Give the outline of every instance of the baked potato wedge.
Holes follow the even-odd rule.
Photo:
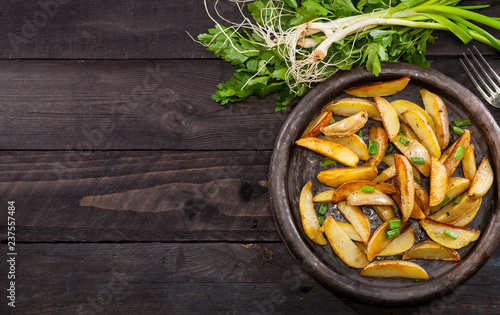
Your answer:
[[[435,128],[434,123],[431,117],[423,108],[416,104],[412,102],[405,100],[396,100],[391,102],[391,104],[396,110],[399,118],[404,124],[409,125],[405,118],[401,115],[405,112],[409,110],[412,110],[420,112],[427,120],[431,126],[433,131],[435,131]]]
[[[431,240],[423,240],[415,245],[406,252],[405,252],[403,256],[403,260],[410,260],[414,259],[427,260],[458,261],[460,261],[460,255],[456,250],[442,246]]]
[[[374,205],[380,205],[393,206],[393,200],[387,195],[375,189],[374,192],[369,193],[358,190],[353,192],[347,196],[346,200],[348,205],[351,206]]]
[[[394,177],[396,180],[396,188],[401,201],[400,208],[402,215],[402,221],[404,222],[408,220],[412,214],[415,202],[415,189],[413,173],[411,165],[407,158],[405,156],[398,154],[394,155],[395,160],[396,176]]]
[[[396,175],[396,170],[395,165],[393,165],[391,166],[380,173],[374,178],[372,180],[373,182],[382,183],[392,178]]]
[[[410,249],[413,245],[415,241],[415,234],[413,228],[409,228],[397,237],[393,238],[391,242],[377,255],[377,257],[390,256],[398,255],[403,253]]]
[[[446,192],[445,195],[445,200],[447,195],[447,197],[448,197],[446,202],[437,206],[431,207],[431,212],[435,212],[441,208],[449,202],[454,200],[457,197],[461,195],[465,192],[467,191],[470,186],[471,181],[465,178],[455,177],[451,177],[453,178],[448,179]]]
[[[432,119],[435,127],[435,133],[441,149],[444,149],[448,146],[450,137],[449,124],[447,109],[442,99],[437,95],[423,88],[420,92],[425,109]]]
[[[413,157],[414,158],[422,159],[424,163],[422,164],[417,164],[412,162],[412,165],[420,171],[420,173],[426,177],[429,177],[430,173],[430,156],[426,148],[420,143],[416,140],[406,137],[402,135],[397,135],[392,141],[396,148],[407,157],[411,162]]]
[[[418,111],[412,110],[408,110],[402,114],[402,115],[408,123],[420,142],[425,146],[431,156],[439,159],[441,155],[441,148],[433,129],[427,120],[425,116]]]
[[[354,134],[365,125],[368,119],[368,114],[366,110],[362,110],[362,111],[341,120],[333,123],[326,126],[320,127],[320,131],[327,136],[336,137],[346,137]]]
[[[464,227],[471,223],[477,214],[480,208],[482,202],[482,198],[480,198],[478,203],[475,208],[474,208],[466,215],[456,222],[453,224],[456,226]]]
[[[386,153],[386,151],[388,144],[388,140],[387,135],[384,129],[380,127],[376,126],[369,127],[369,141],[376,142],[377,144],[377,152],[374,154],[369,154],[369,158],[364,165],[367,166],[378,166],[381,162]],[[368,148],[367,151],[368,154]]]
[[[377,174],[377,168],[373,166],[366,167],[364,166],[353,168],[338,168],[322,171],[318,175],[317,177],[320,182],[324,184],[335,188],[347,182],[363,180],[370,180],[374,178]]]
[[[380,114],[375,106],[375,103],[371,101],[359,98],[344,98],[342,99],[334,100],[326,105],[322,110],[322,112],[329,111],[327,112],[332,112],[333,115],[342,116],[351,116],[363,110],[367,111],[369,119],[381,121],[381,117]]]
[[[358,97],[366,97],[389,96],[395,94],[403,90],[408,84],[410,80],[410,76],[408,76],[397,79],[388,81],[374,83],[356,87],[350,88],[343,91],[347,94]]]
[[[313,202],[319,202],[323,203],[332,202],[332,196],[336,190],[337,189],[331,189],[319,193],[313,197]]]
[[[390,239],[386,238],[386,231],[389,226],[389,222],[384,222],[376,229],[370,238],[367,245],[367,258],[370,262],[391,243],[393,239],[391,237]],[[404,231],[410,224],[409,222],[404,222],[399,229],[400,232]]]
[[[385,222],[392,220],[397,218],[397,217],[394,211],[393,207],[389,206],[381,206],[373,205],[372,207],[382,221]]]
[[[299,208],[301,216],[302,224],[305,234],[315,243],[319,245],[327,245],[326,239],[323,233],[319,231],[320,227],[317,214],[314,208],[312,189],[312,181],[308,181],[304,186],[301,192],[299,199]]]
[[[464,177],[470,180],[472,180],[477,170],[474,152],[474,145],[470,144],[468,148],[466,150],[464,156],[462,160],[462,167],[464,175]]]
[[[494,174],[490,163],[488,158],[484,157],[479,165],[472,181],[469,189],[467,195],[472,198],[480,198],[484,196],[492,186],[494,179]]]
[[[356,242],[364,242],[354,228],[352,224],[344,222],[338,221],[336,221],[337,223],[349,237],[352,240]]]
[[[335,252],[341,260],[345,262],[349,266],[355,268],[364,268],[369,262],[366,257],[366,256],[355,244],[344,231],[331,216],[325,219],[324,227],[325,226],[324,230],[330,244]]]
[[[335,142],[324,139],[312,137],[308,137],[306,138],[302,138],[296,141],[296,144],[311,150],[324,156],[339,162],[347,166],[356,167],[359,161],[359,158],[355,152],[345,146]]]
[[[430,185],[429,206],[436,206],[440,204],[444,199],[446,195],[448,178],[446,169],[442,163],[435,157],[431,155],[431,166],[430,181]]]
[[[390,277],[394,277],[416,279],[428,279],[428,274],[422,267],[415,263],[407,261],[401,260],[381,260],[372,262],[365,267],[361,270],[361,276],[372,277],[386,278]]]
[[[349,148],[355,152],[358,155],[359,159],[365,161],[369,159],[368,148],[362,138],[355,134],[345,137],[335,137],[325,136],[325,139],[341,144]],[[366,162],[365,165],[366,167]]]
[[[425,189],[416,181],[414,181],[415,191],[415,201],[421,209],[426,217],[430,212],[429,199],[429,195]]]
[[[398,133],[400,129],[400,124],[396,110],[394,108],[388,101],[381,97],[375,97],[375,105],[380,113],[384,127],[388,137],[391,141]]]
[[[332,194],[331,202],[337,203],[346,199],[348,195],[354,192],[360,190],[364,186],[371,186],[380,191],[386,194],[392,194],[396,192],[395,188],[392,184],[384,183],[377,183],[373,181],[359,180],[361,181],[353,181],[347,182],[339,186],[337,190]]]
[[[429,237],[434,241],[442,246],[454,249],[459,249],[478,239],[480,235],[480,231],[478,230],[462,227],[455,226],[440,222],[434,221],[428,218],[425,218],[419,222],[422,227],[426,232]],[[456,238],[446,235],[453,233]],[[447,234],[444,233],[448,232]]]
[[[370,228],[371,230],[370,222],[366,214],[359,207],[355,206],[350,206],[344,201],[342,201],[337,204],[338,209],[342,214],[352,225],[354,229],[359,236],[362,242],[366,244],[368,242],[370,235]]]
[[[450,177],[452,176],[459,164],[463,158],[464,154],[470,143],[470,138],[471,136],[469,131],[465,130],[458,140],[454,143],[452,148],[446,158],[442,163],[445,167],[447,171],[447,176]]]
[[[394,153],[387,155],[382,159],[382,163],[383,162],[389,166],[393,166],[394,164]],[[421,182],[422,177],[420,172],[413,164],[412,166],[414,177],[414,178],[420,182]]]
[[[308,137],[317,137],[322,134],[320,128],[329,124],[331,120],[332,116],[332,112],[322,112],[322,113],[313,119],[306,128],[303,133],[301,137],[301,138]]]
[[[471,212],[477,205],[481,203],[481,198],[478,199],[470,198],[467,194],[462,194],[458,203],[451,202],[446,205],[442,208],[436,212],[429,216],[429,218],[435,221],[441,222],[454,225]]]

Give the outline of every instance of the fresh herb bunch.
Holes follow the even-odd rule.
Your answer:
[[[219,85],[212,99],[223,104],[240,101],[252,95],[262,98],[277,92],[276,111],[281,110],[294,99],[303,95],[312,84],[323,81],[339,70],[347,70],[364,64],[375,76],[381,72],[381,62],[386,61],[392,62],[403,61],[423,66],[429,65],[425,58],[427,43],[433,43],[435,39],[431,34],[434,29],[451,31],[465,43],[474,39],[500,50],[500,41],[480,27],[477,22],[500,30],[500,21],[471,11],[487,7],[483,5],[458,7],[459,0],[307,0],[299,3],[295,0],[259,0],[255,1],[234,1],[238,3],[249,2],[247,7],[254,20],[245,17],[243,22],[224,26],[217,23],[215,27],[198,36],[198,40],[214,53],[235,67],[234,77]]]

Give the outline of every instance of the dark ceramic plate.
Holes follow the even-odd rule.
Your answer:
[[[378,78],[362,69],[339,73],[313,89],[300,101],[283,126],[276,141],[270,165],[269,180],[274,219],[281,236],[289,250],[304,269],[331,291],[365,302],[379,304],[401,304],[416,303],[442,296],[472,276],[488,259],[494,251],[500,239],[499,185],[500,129],[481,101],[470,91],[450,78],[434,70],[402,63],[385,63],[382,72]],[[314,244],[306,237],[301,224],[298,202],[301,189],[307,181],[313,180],[313,194],[329,188],[319,182],[316,177],[319,171],[338,166],[321,167],[322,156],[294,144],[310,121],[319,114],[323,106],[332,100],[349,96],[343,93],[346,88],[374,82],[398,78],[411,75],[411,80],[406,89],[392,97],[386,97],[390,101],[397,99],[406,99],[421,105],[419,89],[425,88],[441,96],[447,105],[450,120],[471,119],[474,126],[466,127],[474,132],[472,142],[475,146],[476,163],[485,155],[491,160],[495,175],[495,183],[483,200],[481,208],[475,219],[468,227],[481,230],[481,236],[477,241],[459,250],[461,262],[451,262],[414,260],[428,272],[429,280],[417,282],[411,279],[361,277],[359,269],[350,268],[338,258],[329,245],[321,246]],[[381,222],[374,211],[367,207],[363,209],[372,223],[372,232]],[[414,219],[412,224],[418,240],[428,238]],[[345,221],[331,203],[327,215],[333,215],[335,219]],[[367,140],[367,127],[380,122],[370,121],[363,129],[365,142]],[[454,176],[462,176],[460,166]],[[401,255],[387,258],[389,259],[402,259]],[[424,180],[424,187],[428,188],[428,181]],[[455,141],[457,136],[453,135],[451,141]]]

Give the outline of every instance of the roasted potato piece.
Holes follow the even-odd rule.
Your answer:
[[[482,198],[480,198],[478,203],[475,208],[474,208],[466,215],[456,222],[454,224],[455,226],[464,227],[471,223],[477,214],[480,208],[482,202]]]
[[[447,171],[447,177],[451,177],[455,171],[463,157],[470,143],[470,138],[471,136],[469,131],[465,130],[464,134],[454,143],[452,148],[443,163]]]
[[[346,137],[354,134],[365,125],[368,119],[368,114],[366,110],[363,110],[353,115],[341,120],[320,128],[321,132],[327,136],[336,137]]]
[[[415,201],[414,206],[411,216],[410,214],[410,218],[420,220],[420,219],[424,219],[426,216],[425,214],[419,205]]]
[[[374,178],[371,180],[374,182],[382,183],[392,178],[396,175],[396,170],[395,165],[393,165],[391,166],[380,173]]]
[[[361,276],[376,277],[395,277],[417,279],[428,279],[428,275],[426,271],[420,266],[412,262],[400,260],[380,260],[371,263],[366,266],[361,272]]]
[[[331,189],[329,190],[324,191],[320,193],[319,193],[313,197],[313,202],[320,202],[324,203],[328,202],[332,202],[332,196],[336,190],[335,189]]]
[[[322,110],[322,112],[328,111],[338,116],[351,116],[363,110],[366,110],[370,119],[381,121],[381,117],[376,107],[374,102],[368,100],[357,98],[345,98],[343,99],[335,100],[326,105]]]
[[[343,261],[349,266],[355,268],[363,268],[369,263],[365,255],[355,244],[344,231],[331,216],[325,219],[324,227],[325,226],[324,230],[330,244],[335,252],[339,257]]]
[[[414,182],[415,190],[415,201],[421,209],[426,217],[430,213],[429,198],[430,198],[426,190],[416,181]]]
[[[309,137],[307,138],[302,138],[296,141],[297,145],[304,147],[332,159],[337,161],[347,166],[354,167],[359,163],[359,158],[354,151],[338,143],[320,138]]]
[[[394,164],[394,154],[390,154],[383,157],[382,161],[389,166],[393,166]],[[421,174],[419,170],[413,165],[412,166],[413,172],[415,180],[418,180],[420,183],[421,181]]]
[[[377,168],[373,166],[366,167],[362,166],[355,168],[337,168],[323,171],[319,173],[317,177],[320,182],[326,185],[333,187],[338,187],[344,183],[352,181],[366,180],[370,180],[377,175]]]
[[[403,260],[419,259],[424,260],[432,260],[455,261],[460,261],[460,255],[456,250],[445,247],[438,244],[431,240],[423,240],[408,250],[403,256]]]
[[[427,120],[425,116],[418,111],[412,110],[408,110],[402,114],[402,115],[408,123],[411,128],[416,135],[418,139],[426,148],[431,156],[433,156],[438,159],[440,158],[441,154],[441,150],[440,145],[434,132],[431,126]]]
[[[387,195],[375,189],[375,191],[371,193],[366,193],[360,190],[355,191],[348,195],[346,199],[348,205],[352,206],[371,205],[383,205],[392,206],[393,202],[391,198]]]
[[[431,163],[430,186],[430,191],[429,206],[436,206],[440,204],[444,199],[446,195],[448,175],[447,177],[447,171],[443,164],[435,157],[431,155]]]
[[[460,221],[464,217],[468,215],[477,205],[481,203],[481,199],[474,199],[469,197],[465,194],[460,196],[460,200],[456,205],[454,202],[450,202],[438,211],[429,216],[429,218],[435,221],[441,222],[454,225],[455,223]]]
[[[358,155],[359,159],[365,161],[369,159],[368,148],[362,138],[361,138],[357,135],[355,134],[350,136],[344,137],[333,137],[325,136],[325,139],[336,142],[345,146],[349,148],[355,152]],[[365,162],[365,166],[367,166],[366,164]]]
[[[408,76],[397,79],[383,82],[379,82],[365,85],[357,87],[350,88],[344,91],[346,94],[361,97],[389,96],[397,93],[403,90],[408,84],[410,80],[410,76]]]
[[[401,123],[400,126],[400,133],[401,133],[405,136],[411,138],[420,142],[419,138],[418,137],[412,129],[405,123]]]
[[[468,148],[466,150],[464,156],[462,160],[462,166],[465,179],[466,178],[470,180],[472,180],[475,175],[477,169],[476,164],[474,153],[474,145],[470,144]]]
[[[337,223],[349,237],[352,240],[356,242],[364,242],[354,228],[352,224],[339,221],[336,221]]]
[[[378,143],[378,148],[376,154],[370,154],[367,162],[363,165],[368,166],[377,166],[381,163],[384,156],[385,156],[388,143],[388,139],[386,133],[383,128],[377,126],[373,126],[369,128],[369,141]]]
[[[379,226],[374,232],[371,237],[367,245],[367,259],[370,261],[374,259],[378,254],[384,250],[393,239],[386,239],[386,231],[389,226],[389,222],[385,222]],[[410,225],[409,222],[404,222],[399,229],[400,233],[404,230]]]
[[[478,230],[462,227],[455,226],[440,222],[434,221],[428,218],[425,218],[419,222],[422,227],[426,232],[429,237],[434,241],[442,246],[454,249],[459,249],[478,239],[480,235],[480,231]],[[456,238],[446,235],[452,233],[456,236]],[[445,234],[446,230],[449,233]]]
[[[326,245],[327,243],[323,233],[319,231],[320,227],[317,214],[314,208],[313,198],[312,191],[312,182],[310,181],[305,184],[302,190],[299,200],[299,208],[301,216],[302,221],[302,225],[307,236],[315,243],[319,245]]]
[[[462,194],[467,191],[470,186],[471,181],[464,178],[454,177],[449,179],[447,183],[447,187],[445,195],[445,198],[448,197],[448,201],[444,203],[440,206],[437,206],[431,207],[431,212],[435,212],[441,208],[449,202],[454,200],[454,199]]]
[[[332,196],[331,202],[337,203],[347,198],[347,196],[354,192],[360,190],[364,186],[371,186],[380,191],[386,194],[392,194],[396,192],[395,188],[392,184],[384,183],[378,183],[371,181],[351,181],[343,184],[338,187],[338,188]]]
[[[479,198],[484,196],[492,186],[494,178],[494,174],[489,161],[485,156],[479,165],[475,175],[473,179],[468,192],[468,196],[472,198]]]
[[[449,126],[449,122],[447,110],[445,104],[441,98],[435,94],[427,90],[423,89],[420,92],[425,109],[432,119],[435,127],[435,133],[441,149],[444,149],[448,146],[450,137]]]
[[[398,236],[392,239],[392,242],[387,245],[382,252],[377,255],[378,257],[387,256],[392,256],[401,254],[410,249],[413,245],[415,241],[415,234],[413,228],[409,228]]]
[[[342,214],[352,225],[357,234],[360,236],[362,242],[366,244],[370,236],[370,222],[368,218],[364,212],[359,207],[355,206],[350,206],[344,201],[338,203],[337,207]]]
[[[405,156],[399,154],[395,154],[396,180],[397,185],[396,188],[399,192],[401,203],[400,208],[402,215],[402,220],[403,222],[408,220],[413,211],[414,206],[415,202],[415,192],[414,179],[411,164]]]
[[[388,137],[391,141],[398,133],[400,129],[400,123],[397,114],[396,110],[394,108],[388,101],[381,97],[375,97],[375,105],[380,113],[382,118],[382,122]]]
[[[434,123],[431,117],[423,108],[412,102],[405,100],[396,100],[391,102],[391,104],[396,110],[399,118],[404,124],[408,125],[408,123],[404,117],[401,115],[408,110],[412,110],[420,112],[427,120],[431,126],[433,131],[435,131],[435,128]]]
[[[322,112],[321,114],[314,118],[306,128],[303,133],[301,137],[301,138],[308,137],[316,137],[322,134],[320,128],[329,124],[331,120],[332,116],[332,112]]]
[[[385,222],[398,218],[394,212],[393,207],[389,206],[380,206],[374,205],[372,207],[382,221]]]
[[[400,150],[411,162],[413,158],[423,159],[424,164],[420,164],[412,163],[425,177],[429,177],[430,173],[430,156],[426,148],[420,143],[414,139],[408,138],[402,135],[397,135],[392,142],[396,147],[399,151]]]

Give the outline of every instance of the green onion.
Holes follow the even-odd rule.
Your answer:
[[[330,125],[331,124],[335,122],[335,119],[332,117],[330,121]]]
[[[320,217],[318,217],[318,219],[320,226],[323,226],[325,221],[324,218]]]
[[[394,220],[390,220],[389,223],[389,229],[391,230],[395,229],[399,229],[401,226],[401,221],[400,219],[396,219]]]
[[[461,128],[454,126],[453,127],[452,132],[458,135],[462,135],[464,132],[465,131]]]
[[[392,208],[395,214],[397,214],[399,210],[397,206],[393,206]]]
[[[459,237],[456,234],[448,230],[446,230],[445,229],[444,234],[454,239],[456,239]]]
[[[437,206],[440,207],[441,207],[445,205],[450,199],[451,198],[447,195],[446,195],[442,202]]]
[[[421,180],[422,179],[420,179],[416,176],[414,174],[413,178],[414,176],[414,180],[420,184],[422,183]]]
[[[400,233],[399,229],[392,229],[390,230],[386,230],[385,232],[386,236],[386,240],[387,239],[393,238],[400,235]]]
[[[400,129],[398,132],[399,135],[405,135],[405,132],[404,131]]]
[[[455,153],[454,158],[459,161],[462,159],[464,154],[466,150],[466,148],[461,145],[460,145],[458,149],[457,149]]]
[[[360,138],[363,138],[363,135],[361,130],[359,130],[357,134]]]
[[[394,151],[394,147],[392,143],[389,143],[389,144],[386,149],[386,153],[389,154],[390,154]]]
[[[324,158],[322,161],[322,166],[325,167],[336,163],[336,161],[329,158]]]
[[[320,206],[319,210],[318,208],[318,213],[319,215],[323,215],[323,217],[326,213],[327,209],[327,203],[322,203]]]
[[[362,186],[361,189],[362,192],[367,193],[373,193],[375,192],[375,188],[372,186]]]
[[[462,197],[463,196],[459,196],[455,198],[453,202],[453,205],[457,205],[460,201]]]
[[[415,279],[415,281],[417,284],[420,280],[421,279]]]
[[[378,153],[378,142],[370,140],[369,141],[368,153],[371,155],[374,155]]]
[[[463,126],[467,126],[472,125],[472,122],[469,120],[460,120],[456,121],[452,121],[452,124],[455,126],[459,127]]]
[[[410,142],[410,141],[403,137],[400,137],[398,141],[404,145],[407,146]]]
[[[418,157],[411,157],[411,161],[415,164],[425,164],[425,162],[424,158]]]

